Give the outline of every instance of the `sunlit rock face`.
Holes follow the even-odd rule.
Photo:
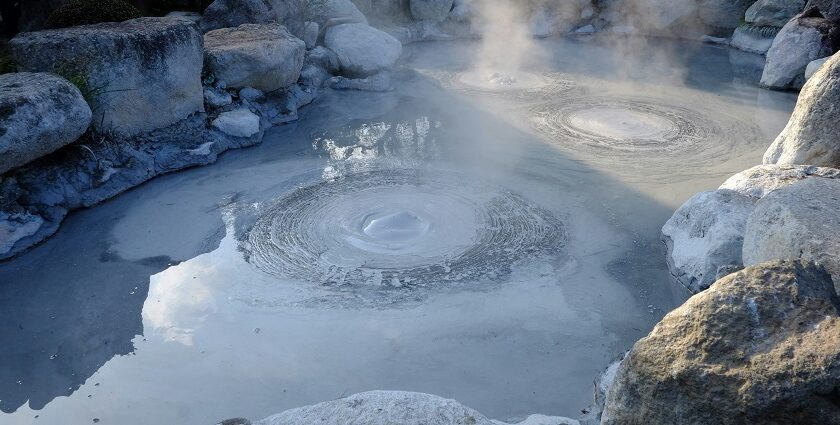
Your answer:
[[[279,200],[263,216],[249,233],[244,247],[252,264],[267,273],[331,286],[352,285],[383,285],[396,287],[499,278],[509,273],[512,263],[532,256],[557,254],[564,246],[566,237],[563,223],[549,212],[532,205],[520,197],[494,187],[470,182],[446,172],[425,173],[387,170],[353,174],[301,189]]]
[[[601,424],[736,424],[749,423],[788,424],[793,423],[840,424],[840,408],[837,385],[840,380],[840,302],[827,272],[811,263],[799,261],[775,261],[754,266],[719,280],[710,289],[691,298],[682,306],[667,315],[648,336],[638,341],[620,366],[614,383],[608,393]]]
[[[803,87],[790,120],[785,128],[768,149],[764,156],[764,164],[802,164],[831,167],[840,167],[840,134],[837,127],[835,109],[840,96],[840,55],[835,55],[821,67]]]
[[[97,89],[91,93],[91,108],[94,113],[93,124],[98,130],[115,132],[125,135],[133,135],[165,127],[203,110],[203,95],[201,81],[203,57],[201,36],[194,26],[182,20],[166,18],[140,18],[119,23],[107,23],[20,34],[10,42],[12,53],[21,70],[85,76],[87,86]]]
[[[800,258],[816,262],[826,267],[836,281],[840,282],[840,235],[840,210],[836,207],[840,201],[840,180],[834,179],[811,178],[772,192],[760,200],[749,220],[744,238],[744,263],[750,265],[776,258]]]

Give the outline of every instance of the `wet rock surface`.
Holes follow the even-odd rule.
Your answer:
[[[840,134],[837,127],[835,110],[840,98],[840,55],[833,55],[808,81],[803,87],[792,115],[786,127],[770,146],[764,156],[764,164],[800,164],[833,167],[840,167]]]
[[[79,90],[69,82],[53,74],[39,73],[11,73],[0,75],[0,174],[4,173],[50,153],[78,139],[90,124],[92,113]]]
[[[263,25],[245,24],[235,28],[226,28],[210,31],[204,35],[205,61],[205,69],[224,82],[231,88],[253,87],[265,91],[272,91],[286,87],[297,82],[303,64],[305,48],[304,42],[293,36],[281,24],[267,24]]]
[[[290,410],[255,422],[254,425],[307,425],[316,423],[327,425],[361,424],[372,425],[388,425],[392,424],[413,425],[435,424],[440,425],[506,425],[508,424],[489,419],[480,413],[453,400],[427,394],[393,391],[371,391],[336,400]],[[516,425],[578,425],[578,421],[566,418],[534,415]]]
[[[840,282],[840,235],[837,231],[840,227],[840,211],[837,207],[840,203],[840,180],[817,178],[811,178],[775,191],[760,200],[749,220],[744,238],[744,264],[751,265],[777,258],[788,259],[805,259],[822,265],[835,277],[835,281]]]
[[[651,423],[718,424],[760,423],[765,424],[807,423],[840,424],[840,405],[838,401],[838,383],[840,379],[840,302],[828,272],[807,262],[795,261],[777,261],[757,265],[719,280],[708,290],[691,298],[682,306],[665,316],[649,335],[637,342],[620,367],[614,382],[608,393],[601,424],[647,424]]]
[[[176,18],[140,18],[119,23],[107,23],[20,34],[10,42],[11,52],[22,71],[51,72],[79,81],[86,87],[93,114],[93,125],[100,131],[110,131],[125,135],[132,135],[159,129],[173,124],[196,112],[203,112],[203,99],[200,77],[203,59],[201,36],[193,25]]]

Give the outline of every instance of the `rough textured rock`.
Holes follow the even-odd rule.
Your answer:
[[[260,120],[257,115],[245,108],[235,110],[222,113],[212,121],[212,126],[217,129],[230,136],[248,138],[260,132]]]
[[[425,20],[440,21],[446,18],[452,9],[453,5],[453,0],[410,0],[409,3],[412,17],[416,20]]]
[[[829,275],[822,269],[800,261],[778,261],[749,268],[721,279],[708,290],[691,298],[682,306],[665,316],[649,335],[637,342],[619,368],[615,382],[609,390],[601,424],[605,425],[680,424],[686,425],[785,424],[840,425],[840,307],[840,303]]]
[[[809,0],[807,5],[817,7],[820,11],[826,18],[833,19],[840,19],[840,3],[836,0]]]
[[[325,46],[336,53],[340,64],[341,72],[347,76],[356,77],[366,77],[390,69],[396,62],[400,56],[402,49],[401,43],[393,37],[388,34],[362,23],[352,23],[339,25],[328,28],[325,34]]]
[[[745,265],[750,265],[773,259],[803,259],[812,261],[823,266],[834,276],[836,281],[840,283],[840,210],[840,180],[834,179],[810,178],[771,192],[759,201],[748,221],[744,238],[743,256]]]
[[[367,23],[367,19],[351,0],[322,0],[318,2],[311,2],[310,10],[307,13],[310,20],[319,24],[322,28],[326,28],[330,22],[336,20],[344,22]]]
[[[787,23],[776,37],[767,53],[767,60],[761,80],[761,86],[778,89],[796,89],[801,88],[805,81],[805,69],[811,61],[831,55],[835,50],[836,27],[829,21],[821,17],[814,17],[799,15]]]
[[[826,58],[821,58],[810,62],[807,66],[805,72],[805,80],[807,81],[828,61],[829,57],[824,57]]]
[[[764,156],[764,164],[801,164],[840,168],[840,131],[837,125],[837,106],[840,102],[840,55],[834,55],[807,82],[803,87],[792,115],[785,128],[768,149]]]
[[[217,29],[236,27],[243,24],[262,24],[284,20],[286,9],[281,1],[265,0],[214,0],[205,10],[200,21],[201,30],[205,32]]]
[[[717,280],[718,272],[742,265],[743,236],[748,218],[754,207],[755,200],[733,191],[725,190],[698,193],[680,207],[662,228],[662,236],[668,248],[668,262],[671,272],[679,282],[695,293],[704,290]]]
[[[39,73],[13,73],[0,75],[0,174],[6,172],[52,152],[78,139],[88,127],[91,121],[92,112],[77,88],[67,81],[53,74]]]
[[[127,136],[168,126],[196,112],[203,111],[203,97],[200,77],[203,58],[201,36],[194,26],[180,19],[166,18],[141,18],[118,23],[108,23],[20,34],[10,42],[12,53],[22,71],[53,72],[84,83],[93,113],[93,124],[99,131],[113,131]]]
[[[803,11],[807,0],[758,0],[746,10],[744,18],[746,22],[758,26],[772,26],[781,28],[787,24],[791,18]]]
[[[701,21],[706,25],[711,27],[731,30],[736,28],[744,17],[745,12],[752,3],[752,0],[698,0],[699,8],[698,10]]]
[[[787,186],[808,178],[817,177],[835,179],[840,178],[840,169],[800,165],[778,165],[773,164],[756,166],[735,175],[726,180],[719,189],[731,190],[752,198],[760,199],[773,191]]]
[[[280,24],[245,24],[238,27],[213,30],[204,35],[205,57],[204,65],[206,70],[211,72],[216,78],[226,82],[228,88],[252,87],[265,91],[271,91],[286,87],[297,82],[303,65],[305,49],[305,45],[303,41],[293,36]]]
[[[395,425],[506,425],[499,422],[490,420],[478,412],[455,401],[427,394],[395,391],[371,391],[336,400],[294,409],[254,422],[254,425],[308,425],[312,424],[329,425]],[[578,425],[577,421],[566,418],[533,415],[518,425]]]
[[[772,45],[776,34],[773,31],[772,36],[768,36],[754,27],[747,25],[743,25],[736,28],[731,40],[730,45],[735,48],[744,51],[763,55],[766,54]]]
[[[226,91],[211,87],[204,87],[204,100],[206,104],[212,108],[219,108],[231,104],[233,100],[231,95]]]

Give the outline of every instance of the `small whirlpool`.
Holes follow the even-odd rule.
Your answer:
[[[275,202],[257,221],[246,237],[243,246],[250,263],[266,273],[283,278],[315,282],[327,286],[357,286],[400,287],[423,286],[436,283],[494,280],[506,277],[516,261],[542,255],[551,256],[560,253],[567,241],[564,223],[549,211],[533,205],[517,195],[489,185],[472,183],[456,173],[394,170],[379,170],[354,174],[299,189]]]
[[[549,137],[552,142],[566,146],[575,153],[595,158],[601,163],[613,163],[629,169],[647,168],[649,172],[661,171],[674,176],[674,155],[692,160],[679,163],[679,168],[687,169],[713,159],[724,160],[751,141],[761,139],[758,129],[751,125],[735,119],[725,109],[715,110],[713,104],[694,107],[657,99],[612,97],[580,97],[539,105],[530,111],[531,127]]]

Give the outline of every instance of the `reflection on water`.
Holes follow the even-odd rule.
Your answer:
[[[438,137],[443,125],[441,121],[426,116],[418,117],[397,117],[394,121],[384,122],[373,122],[357,121],[338,129],[324,132],[321,136],[315,138],[312,144],[315,151],[324,152],[329,155],[330,163],[324,169],[323,178],[328,180],[352,173],[366,171],[383,164],[395,168],[417,168],[425,161],[440,158],[440,149],[438,145]]]
[[[737,71],[726,49],[658,40],[647,46],[672,59],[667,65],[626,57],[614,43],[557,40],[544,42],[552,55],[534,74],[551,81],[545,87],[489,93],[440,76],[457,76],[467,65],[471,43],[426,44],[407,47],[407,70],[394,93],[330,92],[302,112],[302,121],[273,130],[261,146],[227,154],[215,165],[164,176],[100,206],[73,214],[53,240],[0,268],[0,424],[100,423],[104,424],[211,423],[232,416],[262,417],[282,410],[372,389],[420,391],[455,398],[494,418],[512,419],[536,412],[572,416],[590,402],[592,378],[687,296],[668,276],[658,230],[676,206],[698,191],[715,187],[729,175],[760,161],[765,146],[782,127],[794,103],[791,94],[758,91],[748,72]]]

